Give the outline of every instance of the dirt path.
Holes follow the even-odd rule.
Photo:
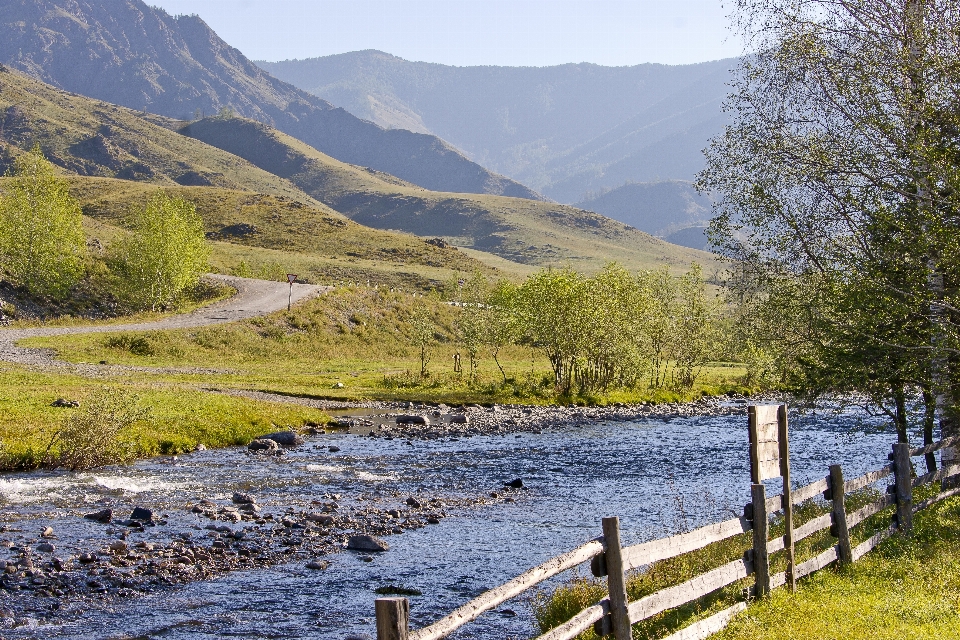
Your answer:
[[[210,274],[208,278],[221,282],[237,289],[237,294],[228,299],[198,309],[193,312],[144,323],[20,329],[0,329],[0,360],[22,364],[51,366],[65,364],[55,359],[55,350],[19,347],[14,343],[25,338],[55,336],[61,335],[190,328],[226,323],[263,315],[286,308],[290,289],[288,284],[284,283]],[[300,284],[294,284],[292,299],[294,303],[318,296],[332,288],[323,286]]]

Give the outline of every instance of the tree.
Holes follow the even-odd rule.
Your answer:
[[[945,436],[956,432],[958,330],[957,292],[960,281],[960,171],[960,50],[957,45],[960,17],[952,0],[907,0],[904,4],[876,0],[737,0],[734,18],[752,53],[744,58],[728,106],[735,119],[724,135],[711,143],[698,186],[720,196],[710,236],[750,276],[739,282],[759,304],[776,304],[781,292],[794,290],[793,306],[807,326],[793,326],[792,339],[809,339],[800,348],[805,379],[832,380],[834,389],[845,379],[868,391],[888,412],[899,414],[905,387],[913,386],[932,399]]]
[[[498,281],[494,286],[487,299],[487,305],[489,312],[487,316],[486,341],[492,350],[492,356],[503,378],[503,382],[507,383],[507,376],[499,358],[500,351],[504,346],[515,343],[522,335],[522,325],[520,313],[518,307],[518,288],[510,282],[504,281]]]
[[[434,344],[436,327],[428,308],[422,303],[415,307],[411,319],[412,335],[415,346],[418,348],[420,364],[420,375],[421,379],[426,378],[429,374],[427,366],[430,360],[429,349]]]
[[[175,304],[186,289],[197,284],[200,277],[208,268],[209,249],[203,231],[203,224],[193,204],[179,197],[171,197],[159,190],[132,220],[132,233],[123,237],[113,249],[114,258],[124,279],[128,298],[139,308],[163,309]]]
[[[485,276],[478,269],[470,279],[465,281],[462,287],[458,287],[459,293],[458,299],[459,311],[456,323],[456,330],[457,338],[466,351],[469,359],[470,369],[469,378],[471,382],[475,381],[480,349],[486,343],[489,311],[487,306],[488,284]]]
[[[694,264],[689,272],[677,279],[677,296],[671,354],[675,363],[674,382],[677,387],[692,388],[702,368],[716,352],[719,341],[717,326],[719,311],[718,306],[715,302],[708,299],[700,265]]]
[[[86,246],[79,203],[69,195],[68,183],[56,175],[54,166],[45,158],[38,144],[29,152],[18,157],[15,162],[15,177],[0,197],[0,259],[4,268],[16,282],[34,294],[62,297],[77,283],[82,275]]]

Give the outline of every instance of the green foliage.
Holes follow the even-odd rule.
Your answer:
[[[48,447],[50,453],[48,464],[58,467],[64,467],[74,471],[91,469],[113,464],[130,464],[138,455],[138,442],[132,427],[148,418],[150,412],[138,407],[139,398],[130,395],[117,388],[106,388],[100,390],[88,398],[83,405],[67,418],[63,427],[55,433]]]
[[[16,282],[35,295],[62,297],[78,282],[83,272],[83,264],[86,248],[79,204],[69,195],[67,183],[56,175],[53,165],[46,159],[37,144],[31,151],[18,157],[15,163],[15,178],[5,185],[4,192],[0,194],[0,264]]]
[[[413,343],[419,353],[420,371],[420,379],[426,378],[429,374],[427,367],[430,361],[430,348],[435,342],[436,327],[431,312],[425,304],[419,304],[414,309],[410,321]]]
[[[205,239],[202,220],[197,214],[195,206],[179,197],[170,197],[161,191],[155,194],[131,222],[133,233],[121,238],[112,249],[113,258],[119,267],[126,296],[136,307],[157,310],[175,305],[186,290],[197,285],[200,277],[206,270],[210,250]]]

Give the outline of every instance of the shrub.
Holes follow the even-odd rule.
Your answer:
[[[61,429],[56,432],[47,448],[47,465],[67,468],[73,471],[85,470],[113,464],[131,464],[138,454],[138,446],[132,427],[148,417],[148,411],[138,407],[138,398],[115,388],[108,388],[96,392],[88,398],[83,407],[68,417]]]

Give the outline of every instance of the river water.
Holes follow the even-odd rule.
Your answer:
[[[516,501],[452,509],[440,524],[388,537],[391,549],[368,562],[352,551],[332,554],[327,571],[308,571],[301,556],[273,568],[238,572],[100,606],[56,624],[33,624],[0,631],[2,639],[38,638],[119,639],[308,638],[334,640],[375,635],[373,603],[377,586],[400,585],[423,592],[411,600],[412,627],[420,628],[468,600],[543,561],[599,536],[602,516],[618,515],[625,544],[661,537],[674,531],[732,517],[749,498],[746,409],[733,415],[566,427],[540,433],[407,442],[340,433],[316,436],[281,459],[252,458],[239,448],[205,452],[89,474],[37,473],[0,475],[0,506],[7,539],[32,538],[48,523],[56,527],[64,553],[101,537],[103,526],[76,517],[106,504],[118,509],[140,504],[168,512],[166,528],[197,526],[183,507],[202,498],[228,500],[234,490],[250,490],[266,508],[300,508],[337,493],[345,505],[357,500],[400,503],[404,495],[453,495],[469,499],[499,489],[506,481],[522,477],[526,489],[515,493]],[[848,478],[883,465],[896,435],[862,413],[791,416],[791,469],[797,487],[826,475],[828,464],[841,463]],[[537,635],[527,595],[489,612],[457,634],[461,638],[519,638]]]

